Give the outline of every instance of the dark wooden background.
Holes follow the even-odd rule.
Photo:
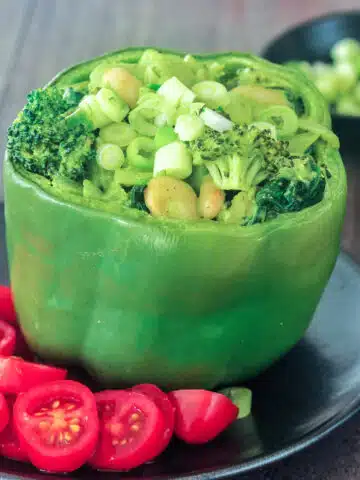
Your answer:
[[[240,50],[258,53],[269,40],[291,25],[321,14],[342,9],[360,8],[360,0],[236,0],[0,0],[0,119],[1,157],[4,147],[7,127],[23,104],[28,91],[44,84],[61,69],[92,56],[127,46],[152,45],[191,51],[203,51]],[[250,480],[360,480],[360,418],[358,417],[310,449],[263,472],[244,476]],[[345,154],[344,158],[348,172],[349,186],[348,209],[344,232],[343,246],[356,260],[360,261],[360,195],[359,191],[360,173],[358,156]],[[1,178],[0,174],[0,201],[2,197]]]

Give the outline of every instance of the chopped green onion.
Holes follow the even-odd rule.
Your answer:
[[[223,116],[216,112],[208,108],[204,108],[204,109],[200,114],[200,118],[204,121],[205,125],[214,130],[219,132],[223,132],[232,129],[233,123],[229,120]]]
[[[130,112],[129,117],[129,122],[133,129],[141,135],[151,137],[155,136],[157,130],[157,126],[153,123],[152,123],[158,114],[158,110],[153,108],[146,108],[142,105],[140,105]]]
[[[129,111],[129,107],[126,102],[119,97],[116,93],[109,89],[105,88],[101,88],[96,95],[96,98],[102,110],[112,121],[117,122],[121,122],[125,118]]]
[[[349,63],[341,63],[336,65],[334,73],[336,76],[337,88],[343,93],[347,93],[355,87],[357,80],[358,75],[357,68],[353,64]]]
[[[284,106],[280,105],[276,105],[264,109],[259,112],[258,117],[259,120],[264,122],[271,123],[275,125],[277,134],[281,138],[286,138],[292,136],[297,131],[298,127],[298,118],[295,112],[289,107]]]
[[[203,119],[196,115],[184,114],[186,115],[180,115],[176,121],[175,130],[179,137],[183,141],[190,141],[194,140],[199,137],[200,137],[204,130],[205,125]]]
[[[345,95],[338,100],[336,104],[336,112],[341,115],[352,116],[360,116],[360,106],[358,102],[354,101],[354,99],[351,95],[347,94],[349,95]],[[356,91],[354,92],[356,95]],[[357,93],[359,95],[360,92]]]
[[[154,91],[158,91],[161,86],[161,84],[151,83],[147,85],[148,88]]]
[[[152,177],[152,172],[142,171],[129,167],[125,168],[121,168],[115,171],[114,181],[121,185],[128,186],[139,185],[143,185],[147,184]]]
[[[288,142],[288,148],[289,152],[293,155],[303,155],[315,142],[319,138],[320,134],[312,132],[306,132],[304,133],[300,133],[291,138]]]
[[[318,133],[323,140],[328,143],[332,148],[339,149],[340,143],[338,137],[331,130],[326,127],[322,125],[318,124],[312,120],[305,118],[299,118],[299,128],[306,131],[314,133]]]
[[[159,89],[157,93],[166,99],[170,104],[177,105],[183,102],[186,103],[191,103],[195,98],[195,93],[190,90],[181,82],[175,77],[172,77],[164,82]]]
[[[160,148],[155,154],[154,171],[154,176],[163,175],[168,175],[181,180],[190,176],[192,172],[192,161],[191,156],[183,142],[176,141]]]
[[[360,44],[357,40],[350,38],[344,38],[335,44],[331,50],[331,56],[335,62],[356,61],[360,54]]]
[[[164,146],[177,140],[178,140],[178,137],[173,128],[170,126],[165,125],[159,128],[154,138],[156,151],[157,150]]]
[[[260,130],[269,130],[271,135],[274,139],[277,139],[276,130],[275,126],[273,124],[266,122],[254,122],[249,125],[250,128],[251,126],[255,127]]]
[[[229,93],[224,85],[218,82],[212,81],[203,81],[196,84],[192,87],[193,92],[195,92],[197,99],[204,103],[211,108],[225,107],[230,101],[230,97]]]
[[[151,171],[153,170],[154,162],[155,144],[154,140],[147,137],[137,137],[128,145],[127,150],[127,159],[130,165],[141,170]]]
[[[99,137],[103,142],[116,144],[120,147],[125,147],[136,137],[136,133],[132,127],[128,124],[124,122],[120,123],[114,123],[109,125],[102,128],[99,133]]]
[[[245,418],[251,414],[252,402],[252,391],[244,387],[231,387],[218,391],[227,397],[239,408],[238,419]]]
[[[161,127],[166,126],[168,122],[168,118],[166,114],[163,112],[159,114],[155,117],[155,118],[154,122],[157,127]]]
[[[117,145],[108,143],[108,144],[102,144],[97,152],[97,161],[100,166],[106,170],[110,170],[111,171],[121,167],[125,163],[125,158],[122,149]]]

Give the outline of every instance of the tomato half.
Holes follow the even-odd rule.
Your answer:
[[[160,453],[166,427],[162,412],[151,399],[140,393],[129,390],[110,390],[95,394],[100,420],[100,436],[96,451],[90,463],[94,468],[111,470],[124,471],[134,468],[152,459]]]
[[[179,390],[169,393],[169,397],[176,410],[175,419],[175,434],[187,443],[198,444],[205,443],[213,439],[233,422],[237,418],[238,412],[238,408],[224,395],[205,390]]]
[[[15,349],[16,341],[16,333],[15,328],[4,321],[0,319],[0,355],[9,356],[13,354]]]
[[[20,442],[17,434],[15,430],[13,419],[13,406],[17,397],[12,396],[6,398],[9,414],[9,421],[7,425],[4,430],[0,434],[0,455],[6,457],[10,459],[24,462],[28,461],[28,457],[24,449],[20,446]]]
[[[166,426],[164,433],[163,444],[161,445],[160,452],[162,452],[168,445],[172,437],[174,431],[175,419],[175,407],[173,406],[166,393],[164,392],[154,384],[139,384],[132,388],[132,390],[143,394],[150,398],[157,406],[163,414]]]
[[[0,319],[4,320],[9,323],[13,324],[17,324],[17,316],[14,305],[12,294],[10,287],[4,285],[0,285]]]
[[[4,395],[0,393],[0,432],[2,432],[5,428],[9,422],[10,416],[9,408],[6,400]]]
[[[89,389],[80,383],[68,380],[64,380],[36,387],[21,395],[17,399],[14,406],[14,424],[21,444],[27,453],[32,464],[39,469],[51,472],[59,472],[64,473],[71,472],[81,467],[93,454],[97,443],[99,431],[99,425],[95,397]]]
[[[17,357],[8,357],[0,356],[0,392],[10,394],[16,394],[27,391],[32,387],[57,380],[63,380],[67,374],[67,370],[50,366],[25,361],[21,358]]]

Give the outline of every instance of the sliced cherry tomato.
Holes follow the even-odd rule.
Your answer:
[[[10,416],[9,408],[6,400],[4,395],[0,393],[0,432],[2,432],[5,428],[9,422]]]
[[[17,316],[14,305],[12,294],[10,287],[4,285],[0,285],[0,318],[11,324],[17,324]]]
[[[8,357],[0,356],[0,392],[10,394],[16,394],[27,391],[32,387],[57,380],[62,380],[67,376],[67,371],[64,369],[54,367],[25,361],[21,358],[17,357]]]
[[[162,412],[151,399],[140,393],[129,390],[110,390],[95,394],[100,420],[100,436],[95,455],[91,458],[90,463],[94,468],[122,471],[137,467],[158,455],[163,444],[164,434],[166,426]]]
[[[98,438],[99,430],[99,425],[95,397],[89,389],[80,383],[69,380],[63,380],[36,387],[21,395],[17,399],[14,406],[14,420],[15,426],[21,444],[27,453],[32,464],[39,469],[51,472],[59,472],[64,473],[71,472],[79,468],[93,455]]]
[[[0,355],[9,356],[13,354],[15,349],[16,339],[16,333],[15,328],[4,321],[0,319]]]
[[[174,431],[175,419],[175,407],[173,406],[166,393],[159,388],[155,385],[151,384],[139,384],[132,388],[132,390],[143,394],[150,398],[157,406],[163,414],[166,426],[164,433],[163,444],[161,445],[160,452],[162,452],[168,445],[172,437]]]
[[[198,444],[205,443],[213,439],[233,422],[237,418],[238,412],[238,408],[224,395],[205,390],[178,390],[170,393],[169,397],[176,409],[175,422],[175,434],[187,443]]]
[[[7,402],[9,414],[10,415],[9,422],[5,428],[0,434],[0,455],[6,457],[10,459],[24,462],[28,461],[28,457],[24,449],[20,445],[19,439],[17,434],[15,430],[13,419],[13,406],[17,397],[11,396],[6,398]]]

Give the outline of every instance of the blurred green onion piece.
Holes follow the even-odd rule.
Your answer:
[[[252,392],[250,389],[243,387],[230,387],[219,391],[219,392],[227,397],[239,408],[238,419],[245,418],[251,414],[252,404]]]

